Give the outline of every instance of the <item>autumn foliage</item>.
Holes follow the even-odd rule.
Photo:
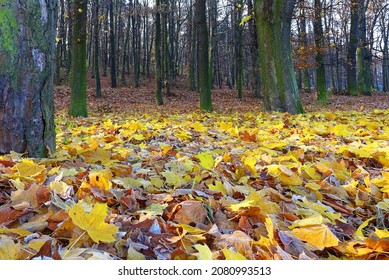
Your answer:
[[[275,113],[202,113],[195,111],[186,114],[94,113],[88,118],[70,118],[63,111],[57,115],[57,152],[48,159],[28,159],[14,153],[0,157],[0,259],[214,259],[387,259],[389,247],[389,110],[351,111],[315,112],[297,116]]]

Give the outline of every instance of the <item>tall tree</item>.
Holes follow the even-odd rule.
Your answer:
[[[94,18],[93,16],[94,27],[94,73],[96,85],[96,97],[101,97],[101,83],[100,79],[99,62],[99,54],[100,56],[99,47],[99,32],[100,28],[99,23],[99,10],[100,6],[99,4],[99,0],[95,0],[94,2],[93,0],[94,10]]]
[[[324,62],[324,57],[323,53],[324,49],[323,30],[322,21],[322,7],[321,0],[315,0],[315,14],[314,23],[315,43],[317,51],[316,56],[316,63],[317,67],[316,72],[316,81],[317,95],[317,99],[324,104],[327,104],[327,93],[326,76]]]
[[[249,22],[250,38],[250,43],[251,65],[251,87],[253,91],[254,96],[256,97],[260,97],[261,93],[260,94],[261,87],[260,68],[260,64],[258,52],[259,51],[258,47],[258,43],[256,27],[254,17],[254,8],[252,0],[248,0],[248,14],[252,17]]]
[[[110,30],[110,46],[111,54],[110,52],[111,72],[111,87],[116,89],[117,85],[117,77],[116,72],[117,74],[116,63],[116,47],[115,40],[116,42],[115,33],[115,28],[114,7],[114,2],[115,1],[111,0],[109,2],[109,10]]]
[[[358,13],[359,7],[359,0],[351,0],[350,8],[351,14],[351,18],[349,38],[349,42],[347,54],[347,86],[349,94],[354,96],[358,95],[357,73],[356,56],[359,34],[359,18]]]
[[[205,0],[196,0],[195,6],[196,8],[196,20],[198,40],[198,64],[199,80],[200,102],[200,110],[212,111],[211,90],[210,85],[209,62],[209,51],[208,32],[206,14],[206,5]]]
[[[54,103],[53,91],[54,77],[54,59],[57,13],[57,0],[42,1],[34,0],[26,1],[2,0],[0,4],[0,104],[0,154],[15,151],[21,153],[27,153],[31,157],[46,157],[55,150]]]
[[[243,5],[241,0],[235,0],[235,23],[234,21],[235,27],[235,44],[236,66],[236,70],[237,76],[236,83],[237,81],[236,87],[239,99],[243,99],[243,41],[242,43],[243,37],[243,26],[241,25],[242,19],[242,13]]]
[[[74,22],[73,27],[72,64],[71,68],[70,81],[71,95],[69,111],[69,115],[74,116],[87,116],[86,89],[86,40],[87,34],[86,30],[87,26],[87,0],[78,0],[74,2],[73,18]]]
[[[306,1],[301,1],[299,2],[300,14],[300,34],[302,46],[304,50],[308,49],[308,39],[307,32],[306,11]],[[310,79],[309,75],[308,68],[305,64],[304,67],[301,72],[302,77],[302,87],[306,92],[310,92],[311,88]]]
[[[292,62],[290,41],[291,23],[295,0],[256,0],[255,5],[256,23],[262,69],[267,69],[262,72],[262,78],[264,94],[264,105],[266,111],[279,111],[288,112],[292,114],[303,113],[304,111],[301,102]]]
[[[372,95],[371,88],[372,84],[371,77],[371,54],[369,48],[369,44],[367,40],[367,33],[366,16],[367,8],[369,4],[370,0],[360,0],[359,7],[359,18],[360,16],[359,24],[360,34],[359,38],[359,42],[357,52],[358,79],[359,92],[365,95]]]
[[[155,30],[155,60],[156,92],[156,101],[157,105],[163,105],[162,88],[162,68],[161,47],[161,5],[160,0],[156,0],[156,9]]]

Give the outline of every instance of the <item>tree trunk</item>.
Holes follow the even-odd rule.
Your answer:
[[[260,97],[261,95],[260,91],[261,89],[260,66],[260,64],[258,52],[259,52],[258,45],[258,41],[256,27],[254,18],[252,18],[249,22],[249,27],[251,39],[250,45],[251,63],[251,86],[253,93],[255,97]],[[254,8],[252,0],[248,0],[248,14],[252,16],[254,16]]]
[[[117,87],[116,64],[116,46],[115,41],[116,43],[115,32],[114,11],[114,9],[113,0],[110,0],[109,8],[110,28],[110,47],[111,53],[110,51],[111,73],[111,85],[112,89]]]
[[[156,11],[155,32],[155,60],[156,66],[155,71],[156,79],[155,77],[156,83],[156,101],[157,105],[163,105],[162,88],[162,69],[161,48],[161,9],[160,0],[156,0]]]
[[[72,61],[71,73],[70,77],[71,97],[69,111],[69,115],[74,116],[87,116],[86,91],[86,44],[87,12],[87,0],[82,0],[74,2],[73,18],[74,16],[73,32]]]
[[[211,91],[210,86],[209,63],[209,54],[208,35],[206,13],[206,7],[205,0],[196,0],[196,16],[198,35],[198,60],[199,80],[200,102],[200,110],[212,111]]]
[[[323,36],[322,17],[321,18],[322,11],[321,4],[321,0],[315,0],[315,16],[314,23],[315,43],[317,51],[316,56],[316,63],[317,67],[316,72],[316,80],[317,96],[317,100],[324,104],[327,104],[327,95],[326,76],[325,71],[323,50],[324,48]]]
[[[241,23],[242,19],[242,11],[243,7],[242,2],[241,0],[237,0],[235,6],[235,40],[235,48],[237,76],[237,82],[236,87],[239,99],[243,99],[243,47],[242,42],[243,38],[242,35],[243,29],[240,23]]]
[[[308,47],[307,25],[306,22],[306,6],[305,8],[306,2],[301,0],[300,5],[300,33],[302,44],[304,49],[307,49]],[[302,89],[306,92],[310,92],[311,90],[311,86],[309,74],[308,69],[305,64],[305,66],[301,72]]]
[[[356,60],[356,55],[359,33],[358,23],[359,21],[358,12],[359,0],[351,0],[351,20],[350,33],[348,50],[347,55],[347,85],[348,91],[350,95],[354,96],[358,95],[357,73]]]
[[[256,0],[255,10],[258,39],[260,50],[260,56],[262,68],[267,70],[262,71],[262,78],[264,94],[264,106],[266,111],[277,111],[288,112],[292,114],[303,113],[304,111],[301,103],[291,57],[291,47],[290,42],[291,22],[295,0],[275,0],[271,1],[265,0]]]
[[[189,27],[188,38],[190,51],[189,52],[189,71],[188,78],[189,88],[192,92],[196,90],[196,64],[195,66],[196,58],[196,26],[194,23],[193,11],[193,7],[192,0],[191,0],[190,5],[189,15],[188,22]]]
[[[359,12],[360,19],[359,24],[360,22],[360,38],[359,47],[357,51],[358,73],[358,81],[359,91],[364,95],[371,96],[372,94],[371,89],[372,85],[371,72],[371,54],[369,49],[369,45],[367,39],[366,28],[367,30],[366,21],[366,13],[369,0],[365,1],[366,0],[360,0],[360,14]]]
[[[45,157],[50,155],[55,149],[54,104],[53,92],[54,78],[54,59],[57,16],[57,0],[43,1],[33,0],[21,2],[12,0],[6,1],[2,0],[0,7],[0,15],[2,19],[0,23],[0,60],[1,64],[0,71],[0,154],[8,153],[14,151],[21,153],[27,153],[29,157]],[[38,12],[40,16],[36,16]]]
[[[96,97],[101,97],[101,84],[100,80],[99,61],[99,29],[100,31],[99,24],[99,0],[95,0],[94,2],[93,0],[94,8],[94,59],[94,70],[96,86]]]

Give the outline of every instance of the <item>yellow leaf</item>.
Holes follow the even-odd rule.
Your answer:
[[[89,177],[91,186],[101,188],[99,189],[106,190],[110,190],[110,189],[112,185],[111,179],[112,181],[112,172],[109,170],[111,169],[106,169],[102,170],[97,170],[90,172],[91,173],[87,176]]]
[[[175,172],[171,171],[165,171],[160,173],[166,178],[166,184],[170,186],[174,186],[174,188],[178,188],[182,186],[187,183],[187,180]]]
[[[310,182],[311,183],[307,183],[305,186],[305,187],[310,189],[316,191],[321,189],[321,186],[318,184]]]
[[[382,178],[376,178],[371,180],[371,182],[377,186],[382,188],[381,191],[384,192],[389,192],[389,172],[382,172]]]
[[[193,129],[194,130],[198,132],[202,133],[208,130],[207,129],[207,128],[203,126],[204,125],[198,122],[194,122],[196,123],[191,124],[191,126]]]
[[[16,234],[22,237],[25,237],[33,233],[23,228],[16,228],[12,229],[4,228],[0,228],[0,234],[5,234],[9,233],[12,234]]]
[[[111,164],[111,152],[106,150],[102,148],[97,148],[96,150],[92,151],[87,151],[81,154],[85,157],[85,161],[88,163],[97,163],[99,162],[104,165],[108,165]]]
[[[389,238],[389,231],[387,230],[383,230],[375,229],[375,234],[376,234],[378,238],[382,239],[385,238]]]
[[[143,213],[147,214],[151,216],[162,215],[164,210],[168,205],[169,204],[164,204],[152,203],[144,209],[143,210],[139,210],[138,213]]]
[[[244,161],[244,164],[249,167],[251,172],[255,172],[256,170],[255,166],[257,162],[255,158],[250,156],[248,157],[246,157]]]
[[[291,229],[298,227],[302,227],[315,225],[319,225],[323,223],[323,219],[322,215],[318,214],[312,216],[311,217],[299,220],[297,220],[290,226],[288,227]]]
[[[82,13],[83,11],[80,7],[78,10],[79,13]]]
[[[200,161],[200,166],[201,166],[205,169],[209,170],[213,170],[212,169],[214,165],[214,160],[213,155],[207,152],[202,152],[204,153],[200,153],[196,156]]]
[[[163,187],[164,183],[164,181],[158,177],[153,177],[149,179],[151,180],[150,181],[153,186],[159,189]]]
[[[235,252],[230,249],[224,248],[222,251],[227,261],[228,260],[248,260],[243,255],[238,252]]]
[[[212,260],[212,253],[208,246],[206,244],[202,245],[201,244],[197,244],[193,246],[199,253],[197,258],[200,260]]]
[[[338,245],[339,241],[337,238],[325,224],[319,224],[321,225],[316,225],[300,228],[296,228],[292,230],[293,235],[301,240],[306,242],[311,245],[319,249],[323,249],[327,247],[333,247]]]
[[[15,244],[13,240],[10,237],[6,236],[1,236],[0,239],[0,260],[18,260],[20,256],[21,252],[21,245],[18,243]]]
[[[26,159],[23,159],[21,162],[15,165],[16,169],[21,177],[36,177],[46,172],[46,169],[44,165],[40,165],[35,163],[34,161]]]
[[[225,195],[227,195],[227,192],[222,182],[220,181],[215,181],[215,183],[213,184],[208,184],[207,187],[211,190],[219,192]]]
[[[383,199],[383,201],[378,203],[377,203],[376,207],[383,210],[387,211],[389,208],[389,199]]]
[[[99,243],[100,241],[105,242],[112,242],[116,240],[116,234],[119,228],[114,225],[106,223],[105,220],[108,210],[107,204],[97,203],[93,206],[89,213],[85,211],[91,206],[84,201],[80,201],[74,205],[70,209],[68,206],[68,213],[72,220],[75,225],[82,229],[86,231],[94,242]]]
[[[296,174],[294,172],[292,176],[284,175],[286,174],[282,173],[279,176],[280,182],[281,180],[282,185],[289,186],[300,186],[302,185],[302,181],[300,177]]]
[[[358,228],[355,232],[354,235],[356,239],[363,240],[365,238],[362,230],[366,227],[367,227],[370,221],[376,218],[374,217],[372,217],[368,219],[363,222]]]
[[[233,211],[236,212],[243,208],[255,207],[259,207],[261,211],[261,212],[265,213],[270,214],[277,212],[279,210],[279,206],[276,204],[272,202],[265,201],[258,192],[252,192],[241,202],[229,205],[228,208]]]

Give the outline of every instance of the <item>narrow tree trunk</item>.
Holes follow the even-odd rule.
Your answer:
[[[161,48],[161,9],[160,0],[156,0],[156,7],[157,13],[156,11],[155,32],[155,60],[156,66],[155,71],[156,79],[155,77],[156,83],[156,101],[157,105],[163,105],[162,88],[162,69]]]
[[[116,44],[115,31],[114,12],[114,8],[113,4],[114,1],[111,0],[109,6],[110,27],[110,47],[111,53],[110,51],[111,73],[111,85],[112,89],[117,87],[116,66]]]
[[[300,4],[300,29],[302,44],[305,50],[306,49],[308,48],[307,23],[306,25],[306,7],[304,6],[306,3],[305,1],[301,1]],[[302,76],[301,75],[302,85],[302,89],[306,92],[310,92],[311,90],[311,86],[309,74],[308,69],[307,67],[304,67],[301,72]]]
[[[236,87],[239,99],[243,99],[243,47],[242,42],[243,38],[242,35],[243,29],[240,23],[241,23],[242,19],[242,11],[243,7],[242,2],[241,0],[237,0],[236,3],[235,8],[236,12],[235,25],[235,37],[236,41],[235,50],[237,70],[237,82]]]
[[[323,52],[324,46],[323,37],[322,16],[321,18],[322,11],[321,4],[321,0],[315,0],[315,18],[314,23],[315,43],[317,51],[316,58],[317,69],[316,70],[316,80],[317,96],[317,100],[324,104],[327,104],[327,95],[326,76],[324,62],[324,57]]]
[[[365,1],[366,0],[360,0],[360,14],[359,12],[360,18],[360,38],[359,47],[357,51],[358,73],[358,80],[359,92],[363,94],[368,96],[372,95],[371,89],[372,85],[371,72],[371,54],[369,49],[369,45],[367,40],[366,27],[367,29],[366,22],[366,15],[367,7],[369,3],[369,0]]]
[[[0,4],[0,56],[1,65],[0,70],[0,154],[8,153],[14,151],[21,153],[27,153],[29,157],[45,157],[50,155],[55,149],[54,102],[53,88],[54,84],[54,72],[55,44],[57,17],[57,0],[44,1],[32,0],[22,3],[12,0],[6,1],[2,0]],[[38,12],[41,16],[36,16]]]
[[[94,3],[94,11],[95,9],[94,16],[95,14],[94,21],[94,68],[96,87],[96,97],[101,97],[101,84],[100,80],[99,59],[99,29],[100,31],[99,24],[99,0],[95,0]]]
[[[356,60],[356,54],[359,34],[358,21],[359,21],[358,12],[359,0],[351,0],[351,19],[350,34],[348,50],[347,55],[347,85],[348,91],[350,95],[354,96],[358,95],[357,73]]]
[[[276,0],[272,1],[262,0],[256,0],[255,12],[256,14],[256,22],[261,58],[262,69],[266,69],[266,71],[262,71],[262,78],[264,94],[264,105],[266,111],[277,111],[288,112],[292,114],[303,113],[304,111],[301,103],[292,62],[291,53],[290,37],[292,16],[295,0]]]
[[[200,101],[200,110],[212,111],[212,106],[210,85],[209,64],[208,35],[206,13],[206,7],[205,0],[196,0],[196,17],[198,33],[198,61],[199,79]]]
[[[193,5],[192,0],[191,0],[190,5],[189,17],[188,21],[189,29],[189,35],[188,37],[190,49],[189,54],[190,55],[189,60],[189,72],[188,77],[189,81],[189,88],[192,92],[196,90],[196,67],[195,63],[196,59],[196,27],[194,23],[193,10]]]

